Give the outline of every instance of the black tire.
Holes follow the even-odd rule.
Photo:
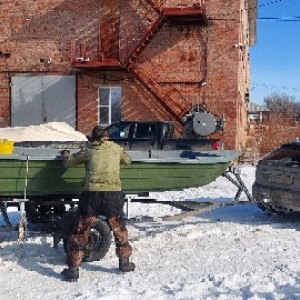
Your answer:
[[[110,248],[112,240],[111,230],[107,222],[100,219],[93,224],[91,229],[88,246],[86,246],[84,260],[82,261],[98,261],[102,259],[106,255]],[[71,231],[68,236],[68,237],[63,240],[64,250],[67,252],[69,240],[73,232]]]
[[[111,230],[107,222],[102,220],[97,220],[94,224],[91,230],[90,235],[90,239],[89,246],[87,247],[90,251],[90,256],[92,261],[97,261],[101,259],[106,255],[109,250],[111,245],[112,237]]]

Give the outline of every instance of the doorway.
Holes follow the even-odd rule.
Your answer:
[[[11,79],[11,126],[23,126],[38,125],[49,122],[65,122],[75,129],[76,129],[76,76],[13,76]]]

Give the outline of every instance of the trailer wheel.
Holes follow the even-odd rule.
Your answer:
[[[109,250],[111,244],[112,238],[111,230],[107,222],[99,219],[92,226],[89,238],[89,242],[84,251],[85,253],[83,261],[88,262],[101,260],[105,256]],[[68,236],[68,237],[63,240],[64,250],[67,252],[69,248],[69,241],[73,232],[71,231]]]

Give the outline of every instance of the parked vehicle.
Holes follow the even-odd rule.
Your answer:
[[[110,139],[117,143],[126,150],[137,150],[141,151],[154,150],[182,150],[205,151],[218,150],[222,149],[222,142],[218,139],[212,139],[208,136],[215,132],[223,132],[224,120],[215,117],[207,111],[200,107],[196,106],[181,119],[184,125],[182,137],[178,138],[174,138],[174,125],[172,122],[156,121],[124,121],[113,123],[107,127]]]
[[[120,122],[114,123],[107,127],[110,139],[120,145],[126,150],[145,150],[143,151],[152,150],[191,150],[202,151],[219,150],[221,147],[221,141],[217,139],[201,138],[173,138],[174,129],[173,124],[169,122],[161,122],[163,121],[152,122],[122,121],[124,122]]]
[[[272,212],[300,211],[300,144],[299,140],[294,142],[285,144],[273,151],[258,162],[256,170],[256,174],[255,181],[252,188],[253,199],[258,202],[260,207],[265,210]]]

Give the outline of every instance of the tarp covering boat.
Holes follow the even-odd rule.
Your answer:
[[[50,122],[43,124],[39,125],[35,125],[24,127],[10,127],[0,128],[0,139],[4,139],[11,140],[15,142],[21,142],[36,141],[41,142],[43,141],[48,142],[55,141],[64,142],[87,141],[87,137],[82,133],[73,129],[71,126],[64,122]]]

